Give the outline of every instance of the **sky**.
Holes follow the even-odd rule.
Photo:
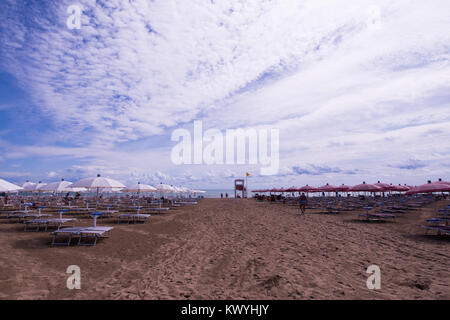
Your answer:
[[[249,188],[334,184],[357,184],[363,181],[418,185],[437,178],[450,179],[450,2],[446,0],[421,1],[417,0],[374,1],[356,0],[254,0],[178,0],[29,0],[1,0],[0,5],[0,177],[12,182],[74,180],[99,174],[128,183],[163,183],[208,189],[233,188],[233,179],[244,177],[249,172]],[[192,131],[194,121],[201,121],[204,128],[224,132],[231,129],[279,130],[279,169],[276,174],[262,175],[260,164],[175,164],[170,155],[177,142],[170,138],[176,129]],[[71,14],[67,10],[72,4],[82,8],[81,28],[70,29],[66,23]]]

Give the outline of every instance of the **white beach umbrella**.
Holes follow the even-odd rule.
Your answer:
[[[1,179],[0,180],[0,192],[9,192],[16,191],[24,189],[23,188],[17,185],[11,183],[5,180]]]
[[[182,193],[189,193],[190,191],[188,188],[184,187],[180,186],[182,187],[178,187],[179,192]]]
[[[101,177],[99,173],[96,178],[86,178],[78,181],[74,183],[69,186],[71,188],[79,188],[96,189],[96,205],[98,205],[98,197],[100,189],[121,189],[127,187],[118,181],[108,178]]]
[[[160,183],[154,187],[161,193],[170,193],[175,192],[175,188],[169,185]]]
[[[69,192],[84,191],[87,189],[83,188],[75,188],[79,190],[75,190],[69,187],[72,183],[73,182],[65,181],[63,178],[61,181],[50,183],[40,188],[40,191],[57,192],[55,193],[64,192]]]
[[[30,182],[27,180],[26,182],[22,184],[22,188],[24,188],[24,189],[28,187],[36,185],[36,183]]]
[[[140,182],[136,183],[138,184],[132,185],[121,190],[121,192],[137,192],[138,194],[142,192],[153,192],[159,190],[154,187],[146,184],[141,184]]]
[[[28,192],[40,192],[44,191],[41,189],[47,185],[47,184],[40,181],[36,184],[31,184],[23,188],[23,191]]]
[[[88,178],[80,180],[74,183],[69,186],[71,188],[80,187],[90,189],[102,189],[119,188],[123,188],[127,187],[118,181],[108,178],[101,177],[98,173],[97,177],[93,178]]]
[[[185,190],[180,187],[174,186],[171,187],[175,190],[172,192],[177,193],[183,193],[184,191]]]

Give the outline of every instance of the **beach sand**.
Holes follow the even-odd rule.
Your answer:
[[[12,224],[0,219],[0,299],[450,299],[450,237],[426,236],[420,226],[432,213],[432,206],[408,213],[393,223],[370,223],[357,221],[357,212],[349,212],[336,215],[307,214],[300,217],[296,208],[279,204],[259,203],[253,200],[204,199],[196,206],[186,206],[166,214],[153,215],[146,224],[117,225],[113,221],[99,220],[98,225],[115,226],[110,238],[102,240],[94,247],[71,246],[50,248],[50,232],[23,232],[23,225]],[[81,270],[81,290],[69,290],[66,286],[68,265],[78,265]],[[368,265],[378,265],[381,270],[381,290],[369,290],[366,286]],[[93,220],[86,218],[76,225],[90,225]]]

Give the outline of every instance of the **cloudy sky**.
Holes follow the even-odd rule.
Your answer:
[[[213,189],[231,187],[234,177],[241,177],[250,170],[250,184],[255,187],[305,185],[376,182],[419,184],[439,178],[450,179],[450,2],[446,0],[376,0],[235,0],[77,0],[1,0],[0,5],[0,177],[18,183],[28,180],[54,181],[59,179],[74,180],[99,173],[126,182],[166,183]],[[280,168],[277,175],[261,176],[259,165],[175,165],[171,160],[171,150],[177,143],[170,140],[174,130],[181,128],[193,131],[193,120],[201,120],[205,129],[279,129]],[[76,4],[83,9],[80,29],[69,29],[67,8]]]

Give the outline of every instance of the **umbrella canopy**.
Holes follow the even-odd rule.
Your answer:
[[[383,189],[375,185],[371,184],[366,184],[364,181],[362,184],[356,185],[350,188],[348,191],[353,192],[378,192],[383,191]]]
[[[297,191],[297,187],[293,186],[290,187],[286,189],[285,188],[285,192],[296,192]]]
[[[22,190],[23,188],[17,185],[11,183],[5,180],[1,179],[0,180],[0,192],[8,192]]]
[[[348,191],[350,188],[349,186],[343,184],[339,186],[337,191],[342,192]]]
[[[123,192],[139,192],[137,193],[146,192],[153,192],[158,190],[154,187],[146,184],[141,184],[139,181],[137,184],[127,187],[121,190]]]
[[[44,190],[41,190],[43,187],[47,185],[46,183],[42,183],[40,180],[37,184],[31,184],[26,187],[23,188],[23,191],[28,192],[41,192]]]
[[[441,192],[450,192],[450,185],[434,183],[431,183],[431,181],[428,181],[428,183],[411,189],[405,193],[406,195],[422,193]]]
[[[191,193],[206,193],[206,191],[200,190],[191,190]]]
[[[88,178],[80,180],[74,183],[69,186],[71,188],[76,188],[74,187],[81,188],[93,189],[114,188],[123,188],[127,187],[118,181],[108,178],[101,177],[98,173],[97,177],[93,178]]]
[[[183,193],[185,192],[183,188],[175,186],[172,186],[172,189],[173,187],[175,193]]]
[[[327,182],[327,184],[318,188],[318,191],[327,192],[333,192],[338,191],[339,187],[331,185],[330,186]]]
[[[170,193],[175,192],[175,188],[169,185],[160,183],[154,187],[161,193]]]
[[[96,209],[98,206],[98,202],[100,189],[106,189],[110,190],[114,188],[119,189],[127,187],[118,181],[108,178],[102,178],[99,173],[96,178],[86,178],[78,181],[74,183],[69,186],[71,188],[79,188],[96,189]]]
[[[24,189],[31,186],[36,185],[36,183],[30,182],[27,180],[26,182],[22,184],[22,188],[24,188]]]
[[[71,188],[68,186],[72,185],[72,182],[66,181],[62,178],[61,181],[50,183],[40,188],[40,191],[46,191],[59,193],[60,192],[71,192],[84,191],[87,189],[83,188]]]
[[[411,188],[406,187],[408,186],[403,186],[399,184],[398,186],[393,185],[390,190],[393,191],[402,192],[407,191]]]
[[[384,190],[381,191],[391,191],[394,186],[393,187],[391,183],[391,185],[386,183],[381,183],[379,180],[378,182],[374,184],[376,186]]]
[[[192,191],[186,187],[181,187],[183,186],[179,187],[178,186],[179,192],[184,193],[189,193]]]
[[[443,184],[450,185],[450,182],[448,181],[444,181],[440,178],[439,177],[438,181],[432,182],[438,184]]]
[[[306,185],[297,189],[298,192],[317,192],[320,190],[316,188],[308,185]]]

